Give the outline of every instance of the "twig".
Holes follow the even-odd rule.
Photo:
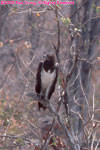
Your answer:
[[[85,0],[81,5],[80,7],[76,9],[74,13],[72,14],[70,18],[74,17],[75,14],[85,5],[88,0]]]
[[[100,18],[100,16],[97,16],[90,18],[83,23],[82,26],[85,25],[91,20]]]
[[[5,146],[0,146],[0,149],[11,148],[21,146],[24,144],[13,144],[15,145]]]
[[[93,112],[91,120],[93,120],[93,127],[95,125],[94,121],[94,117],[95,105],[95,88],[93,84],[93,99],[92,97],[93,101],[93,104],[92,102],[93,108]]]
[[[13,68],[14,67],[14,63],[9,70],[5,78],[2,83],[1,82],[0,89],[1,89],[6,81]]]
[[[96,146],[94,150],[97,150],[98,147],[100,142],[100,139],[99,139]]]
[[[60,23],[58,17],[58,7],[56,5],[55,11],[57,22],[57,46],[53,45],[55,50],[56,55],[58,63],[60,64],[59,52],[60,50]]]
[[[74,60],[71,70],[70,68],[70,72],[67,74],[66,78],[66,81],[70,78],[77,65],[78,57],[78,52],[76,52],[76,54],[74,56]]]
[[[34,11],[30,8],[26,10],[20,11],[15,11],[11,10],[11,9],[10,7],[11,13],[10,11],[9,15],[16,14],[29,13],[37,14],[38,13],[43,13],[47,10],[51,10],[50,9],[45,7],[43,10]]]
[[[80,68],[79,66],[79,70],[75,78],[71,84],[68,86],[71,87],[74,85],[80,74]]]
[[[83,88],[81,76],[80,75],[79,79],[82,92],[86,102],[88,109],[88,114],[90,117],[90,109],[88,101],[84,88]]]
[[[23,144],[19,144],[11,145],[11,148],[12,147],[16,146],[20,146],[26,143],[25,142],[25,141],[29,142],[31,145],[32,142],[27,138],[19,136],[21,135],[16,136],[12,135],[0,135],[0,138],[4,138],[17,139],[21,139],[23,142]],[[6,146],[9,147],[10,147],[10,146]]]
[[[94,150],[94,145],[93,147],[96,135],[96,131],[93,135],[91,146],[91,150]]]
[[[69,80],[71,77],[77,65],[78,57],[78,52],[76,50],[76,53],[74,55],[74,61],[72,66],[69,72],[66,76],[66,84],[65,88],[68,88],[67,87]],[[68,94],[66,89],[65,89],[65,93],[64,97],[66,98],[64,98],[65,102],[66,111],[67,115],[69,113],[68,110],[69,112],[68,107]]]

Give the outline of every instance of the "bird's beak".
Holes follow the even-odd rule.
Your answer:
[[[56,63],[55,65],[58,69],[59,67],[59,63]]]

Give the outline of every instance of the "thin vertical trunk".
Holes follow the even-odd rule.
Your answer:
[[[70,116],[71,126],[72,133],[76,134],[78,137],[78,142],[82,143],[81,144],[84,142],[83,139],[82,141],[84,132],[83,131],[83,125],[87,120],[88,119],[90,114],[89,109],[89,97],[88,99],[90,87],[91,71],[91,64],[85,61],[78,60],[77,63],[77,65],[73,72],[71,77],[68,82],[67,90],[69,103],[69,107],[70,113],[69,111]],[[78,54],[81,58],[90,59],[93,54],[94,47],[95,43],[94,45],[92,42],[100,29],[98,28],[99,27],[95,28],[95,24],[97,26],[100,24],[99,19],[92,20],[91,18],[95,16],[96,14],[96,8],[97,7],[93,8],[93,4],[95,3],[95,7],[99,1],[90,0],[86,1],[83,7],[83,18],[81,23],[80,20],[77,19],[80,18],[79,13],[79,12],[75,14],[76,15],[72,17],[72,22],[75,26],[79,26],[80,23],[82,26],[81,31],[82,29],[81,38],[82,42],[79,53]],[[78,39],[77,38],[78,42],[76,42],[76,37],[73,39],[75,43],[75,50],[76,52],[79,47],[79,43],[81,43],[80,39]],[[73,62],[70,62],[69,67],[69,71],[72,66]],[[74,14],[74,10],[75,12],[74,8],[71,13]],[[70,55],[71,60],[73,56]],[[79,23],[78,25],[77,20]],[[77,100],[77,104],[76,102]]]

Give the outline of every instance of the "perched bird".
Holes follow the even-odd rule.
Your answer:
[[[45,55],[44,57],[44,61],[41,61],[38,66],[36,77],[36,83],[35,90],[38,95],[43,99],[45,100],[50,99],[55,89],[56,81],[57,83],[58,71],[58,65],[59,64],[55,63],[55,56],[53,55],[47,54],[49,55]],[[45,111],[46,107],[44,105],[39,102],[38,103],[39,111],[42,107]]]

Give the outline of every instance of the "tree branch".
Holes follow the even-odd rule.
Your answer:
[[[74,147],[75,145],[76,147],[76,143],[74,141],[74,137],[72,136],[67,128],[61,120],[61,119],[59,115],[53,106],[51,105],[49,100],[48,99],[44,100],[42,99],[37,95],[33,93],[29,93],[25,95],[29,96],[27,97],[31,97],[34,101],[37,101],[41,103],[45,106],[53,113],[54,117],[56,117],[57,120],[62,128],[64,132],[68,142],[71,148],[71,150],[75,150]]]

